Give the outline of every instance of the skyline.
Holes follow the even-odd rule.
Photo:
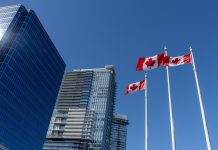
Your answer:
[[[144,95],[142,91],[128,96],[124,96],[125,88],[127,84],[143,80],[144,72],[136,72],[135,69],[138,57],[143,56],[151,56],[164,51],[164,45],[167,46],[169,55],[174,56],[178,56],[187,53],[189,46],[192,46],[197,67],[200,85],[211,137],[213,150],[217,148],[218,132],[218,119],[213,115],[217,113],[218,102],[216,100],[217,71],[216,67],[218,60],[212,59],[217,53],[218,46],[216,41],[218,36],[217,30],[216,11],[217,2],[202,2],[192,1],[176,2],[168,1],[164,2],[158,1],[151,2],[138,0],[139,1],[112,1],[108,2],[94,1],[91,2],[87,1],[82,2],[74,1],[67,3],[55,3],[51,5],[51,1],[44,2],[30,1],[9,1],[3,0],[0,4],[0,6],[5,6],[13,4],[21,3],[27,7],[33,9],[37,14],[42,23],[67,65],[67,70],[71,70],[79,68],[91,68],[102,67],[108,64],[113,64],[116,70],[117,74],[118,89],[117,94],[117,113],[127,114],[130,121],[128,128],[127,145],[127,150],[138,149],[144,149],[144,132],[140,132],[144,127]],[[172,98],[174,114],[177,149],[185,150],[191,150],[195,149],[202,150],[206,149],[206,145],[204,135],[193,72],[191,66],[182,66],[178,68],[170,68],[170,75],[172,91]],[[149,137],[150,149],[171,149],[170,132],[166,78],[166,72],[164,68],[148,72],[149,120]],[[215,67],[209,67],[212,63]],[[59,8],[60,11],[54,11]]]

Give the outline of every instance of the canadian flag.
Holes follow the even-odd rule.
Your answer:
[[[139,82],[138,82],[127,85],[126,88],[125,94],[131,93],[135,92],[139,90],[144,90],[145,88],[146,80],[144,80]]]
[[[163,60],[163,66],[176,66],[180,65],[187,64],[191,63],[191,54],[186,54],[181,56],[175,57],[173,57],[165,56]]]
[[[144,57],[140,57],[138,60],[137,66],[136,69],[137,71],[146,70],[150,70],[156,68],[157,68],[163,63],[164,53],[160,53],[162,54],[158,54],[154,56],[146,58]]]

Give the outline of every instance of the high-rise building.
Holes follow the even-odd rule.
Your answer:
[[[126,144],[127,134],[127,130],[128,120],[126,115],[114,115],[112,123],[111,139],[110,142],[110,150],[126,150]]]
[[[62,84],[50,124],[43,150],[61,149],[72,150],[70,149],[78,150],[76,149],[103,150],[109,150],[110,146],[110,140],[112,120],[114,111],[115,97],[116,86],[115,77],[115,72],[112,66],[105,66],[105,68],[89,69],[78,69],[71,72],[66,72]],[[64,114],[65,118],[60,116],[60,114]]]
[[[36,15],[32,10],[27,10],[23,5],[12,5],[14,6],[1,7],[0,10],[0,144],[4,145],[10,149],[23,150],[37,150],[42,149],[44,141],[58,93],[65,69],[65,64]]]

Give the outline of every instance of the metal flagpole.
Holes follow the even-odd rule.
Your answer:
[[[171,98],[170,85],[169,73],[169,69],[167,65],[166,67],[167,75],[168,90],[169,105],[170,118],[171,132],[172,147],[172,150],[176,150],[175,136],[174,129],[173,113],[172,108],[172,102]],[[167,49],[165,46],[164,51],[165,49],[165,54],[167,57]]]
[[[147,88],[147,82],[148,84],[147,79],[147,73],[145,73],[145,150],[148,150],[148,103]]]
[[[206,140],[208,150],[209,150],[213,149],[211,148],[211,144],[208,131],[206,119],[205,115],[204,108],[201,95],[200,88],[199,86],[197,73],[195,64],[193,54],[192,49],[190,46],[190,50],[192,61],[193,69],[195,77],[197,89],[199,100],[201,112],[203,123],[204,129]]]

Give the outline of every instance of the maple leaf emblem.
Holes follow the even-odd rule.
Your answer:
[[[132,91],[135,91],[138,87],[138,86],[134,84],[130,87]]]
[[[185,54],[183,60],[184,64],[187,64],[191,62],[191,59],[190,54],[186,54],[186,56]]]
[[[154,61],[152,58],[150,58],[144,63],[148,66],[147,67],[151,69],[151,67],[153,67],[155,63],[155,59]]]
[[[179,64],[181,60],[182,59],[176,58],[172,60],[172,63],[175,64]]]

